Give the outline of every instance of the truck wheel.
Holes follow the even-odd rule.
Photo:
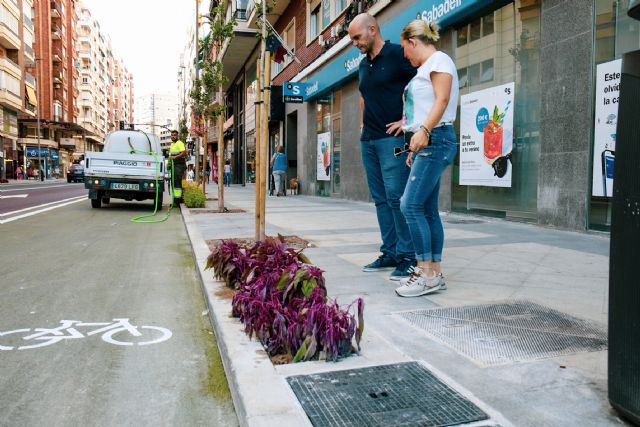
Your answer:
[[[93,199],[91,199],[91,204],[92,208],[100,208],[101,206],[101,198],[99,195],[97,198]]]

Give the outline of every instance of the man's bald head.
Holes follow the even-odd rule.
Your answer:
[[[357,47],[361,52],[367,54],[371,52],[377,40],[382,41],[378,24],[374,17],[366,13],[361,13],[355,17],[349,25],[348,32],[353,45]]]

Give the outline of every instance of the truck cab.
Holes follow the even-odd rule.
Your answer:
[[[111,198],[123,199],[128,201],[135,200],[157,200],[157,210],[162,208],[164,188],[165,163],[159,139],[156,135],[150,134],[137,130],[121,130],[110,133],[105,139],[104,152],[87,152],[85,156],[84,186],[89,190],[89,197],[93,208],[100,208],[103,203],[108,204]]]

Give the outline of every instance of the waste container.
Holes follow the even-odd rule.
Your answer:
[[[636,424],[640,424],[640,273],[638,269],[640,265],[640,121],[637,116],[640,109],[640,50],[623,55],[615,156],[610,250],[608,388],[609,400],[613,407]]]

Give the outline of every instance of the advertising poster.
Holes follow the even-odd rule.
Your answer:
[[[616,131],[622,60],[615,60],[597,65],[597,75],[595,97],[594,155],[593,168],[592,196],[612,197],[614,171]]]
[[[322,181],[330,181],[331,149],[331,135],[329,131],[324,133],[318,134],[317,151],[317,180]]]
[[[461,96],[460,139],[460,184],[476,186],[511,187],[512,168],[511,153],[513,145],[513,110],[515,82],[486,89]]]

